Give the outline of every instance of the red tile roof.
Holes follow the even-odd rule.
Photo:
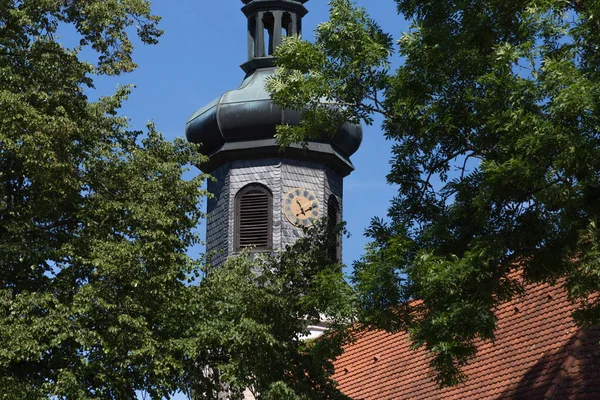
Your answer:
[[[390,334],[380,331],[372,331],[360,333],[357,341],[346,348],[344,354],[335,362],[336,372],[335,378],[343,392],[354,400],[483,399],[600,399],[600,329],[583,330],[576,327],[571,317],[574,308],[562,287],[541,284],[527,286],[525,295],[504,304],[497,310],[498,322],[495,342],[480,343],[477,357],[464,368],[467,378],[465,383],[453,388],[440,389],[432,378],[425,350],[411,351],[406,333]]]

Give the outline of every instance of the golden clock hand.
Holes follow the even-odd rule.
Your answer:
[[[297,216],[301,214],[305,215],[305,211],[303,206],[300,204],[299,200],[296,199],[296,202],[300,208],[301,212],[300,213],[295,216]]]
[[[306,215],[306,213],[314,209],[315,208],[311,206],[311,207],[305,210],[303,209],[301,213],[296,214],[297,218],[300,214]]]
[[[305,209],[303,208],[311,204],[313,202],[311,201],[310,201],[303,206],[300,207],[303,209]],[[313,208],[312,206],[311,209]]]

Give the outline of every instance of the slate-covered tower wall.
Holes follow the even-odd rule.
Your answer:
[[[282,201],[285,193],[293,188],[300,187],[312,190],[317,195],[320,204],[327,204],[331,195],[335,196],[339,204],[342,205],[343,189],[343,178],[330,168],[322,164],[283,158],[267,158],[259,160],[244,160],[232,161],[217,168],[212,174],[216,178],[216,182],[209,182],[208,190],[216,196],[208,201],[207,214],[207,252],[214,254],[212,262],[217,265],[223,262],[227,257],[235,252],[235,196],[238,191],[249,184],[258,183],[267,187],[273,192],[273,249],[281,249],[295,242],[302,234],[302,229],[294,226],[287,221],[282,211]]]
[[[304,6],[305,0],[243,0],[245,5],[242,10],[248,18],[248,61],[241,66],[247,74],[238,90],[229,91],[192,115],[186,124],[186,136],[191,142],[202,143],[203,152],[209,156],[209,161],[199,167],[213,176],[217,181],[208,183],[208,190],[215,196],[207,202],[207,252],[212,255],[212,265],[219,265],[229,256],[236,252],[236,217],[236,195],[249,185],[257,184],[267,188],[272,196],[271,235],[271,247],[261,251],[275,251],[293,243],[302,235],[302,228],[291,224],[284,214],[285,197],[289,190],[296,188],[308,189],[316,197],[321,207],[320,217],[325,216],[328,204],[333,198],[337,202],[339,214],[341,219],[343,188],[343,178],[354,169],[349,157],[359,148],[362,138],[362,128],[358,125],[346,123],[339,130],[335,137],[309,142],[307,147],[292,145],[282,152],[274,139],[276,126],[280,124],[296,124],[300,122],[300,113],[292,110],[282,110],[272,102],[265,88],[265,80],[276,72],[274,60],[270,53],[281,43],[282,35],[301,34],[302,18],[307,12]]]

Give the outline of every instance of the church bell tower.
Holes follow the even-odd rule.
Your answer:
[[[360,125],[345,123],[333,138],[325,137],[319,141],[310,141],[307,146],[292,145],[282,152],[275,141],[276,126],[284,124],[294,125],[300,123],[301,112],[291,110],[283,110],[273,103],[265,87],[266,79],[275,73],[274,49],[281,44],[284,36],[302,33],[302,18],[308,13],[304,5],[307,0],[241,0],[244,4],[242,10],[248,20],[248,61],[241,65],[246,77],[238,89],[227,92],[192,115],[186,123],[186,137],[190,142],[202,144],[201,150],[210,160],[199,167],[216,178],[216,182],[208,181],[208,189],[214,196],[207,204],[207,253],[213,253],[212,265],[219,265],[229,256],[249,247],[254,252],[272,252],[294,243],[302,234],[302,229],[323,216],[339,222],[342,218],[343,178],[354,170],[349,157],[356,152],[362,142],[362,129]],[[341,258],[341,249],[337,249],[334,257]]]

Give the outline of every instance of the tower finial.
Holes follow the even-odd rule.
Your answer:
[[[302,19],[308,12],[303,4],[309,0],[241,0],[245,5],[242,10],[248,19],[248,61],[242,67],[246,73],[250,73],[259,68],[270,67],[274,66],[273,54],[275,49],[281,44],[283,36],[300,35],[302,30]]]

